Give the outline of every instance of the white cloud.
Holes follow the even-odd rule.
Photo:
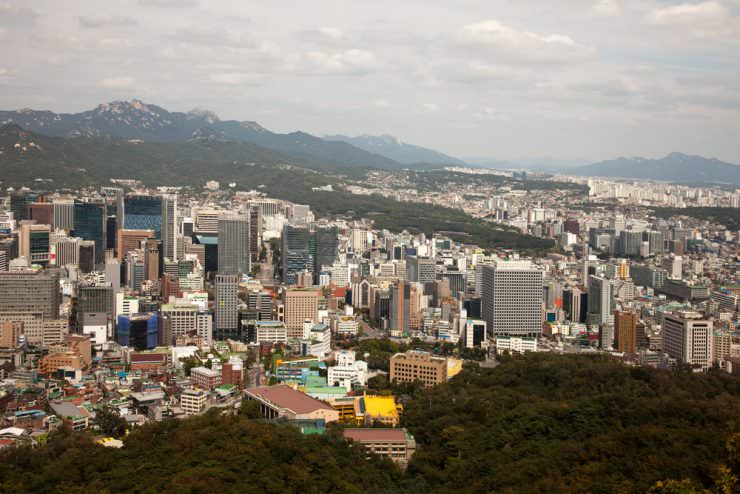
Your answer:
[[[661,26],[665,25],[669,26],[693,24],[700,22],[720,22],[726,19],[729,15],[728,9],[723,5],[716,1],[711,0],[705,2],[692,4],[688,3],[657,8],[651,11],[646,17],[646,23]]]
[[[551,63],[560,64],[577,62],[593,54],[594,50],[578,43],[569,36],[561,34],[542,35],[528,31],[521,31],[505,25],[494,19],[490,19],[464,26],[460,34],[460,40],[470,46],[476,46],[483,50],[484,54],[495,59],[505,58],[508,63],[527,63],[544,64]]]
[[[109,89],[115,89],[119,90],[128,89],[132,89],[136,84],[135,78],[128,76],[121,76],[117,77],[113,77],[107,78],[102,79],[100,83],[102,87]]]
[[[440,110],[439,106],[435,103],[425,103],[423,104],[422,105],[422,109],[425,113],[436,114],[440,112]]]
[[[673,39],[674,44],[684,42],[687,36],[694,39],[740,41],[740,17],[734,16],[726,5],[716,0],[710,0],[699,3],[686,3],[653,9],[644,18],[645,24],[657,28],[661,28],[674,34],[673,28],[681,28],[684,36],[680,36]]]
[[[133,47],[134,43],[130,39],[124,38],[103,38],[98,43],[98,47],[102,50],[116,50],[127,49]]]
[[[507,122],[511,121],[511,117],[507,114],[498,111],[493,108],[486,107],[473,115],[476,120],[492,122]]]
[[[209,75],[209,80],[217,84],[228,85],[238,85],[253,84],[257,83],[261,80],[261,76],[259,74],[238,72],[224,72],[222,73],[217,73]]]
[[[379,99],[378,99],[373,102],[373,106],[376,108],[384,109],[390,107],[390,103],[385,98],[381,98]]]
[[[137,25],[137,21],[130,17],[111,15],[92,15],[88,16],[81,16],[77,19],[81,28],[91,29],[95,29],[107,27],[126,26],[132,26]]]
[[[3,28],[0,28],[0,40],[4,40],[7,36],[7,30]]]
[[[597,0],[592,7],[592,12],[597,15],[605,17],[611,17],[618,16],[622,14],[622,8],[617,0]]]
[[[349,49],[344,51],[334,52],[312,51],[305,53],[302,61],[306,72],[318,74],[344,74],[351,75],[361,74],[369,72],[378,66],[378,62],[374,53],[366,50],[356,49]]]
[[[26,7],[8,4],[9,3],[0,3],[0,22],[6,22],[11,25],[14,25],[20,23],[34,23],[40,15],[36,10]]]

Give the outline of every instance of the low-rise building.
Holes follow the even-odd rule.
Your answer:
[[[287,385],[275,385],[277,386],[253,388],[246,390],[245,394],[248,399],[259,401],[262,415],[268,419],[286,418],[288,420],[317,421],[322,420],[326,423],[339,421],[339,412],[327,404],[322,402],[296,390]]]
[[[386,457],[404,467],[408,464],[416,450],[416,445],[414,437],[405,429],[388,429],[369,428],[365,429],[344,429],[343,434],[346,439],[351,440],[362,445],[370,452],[379,456]]]
[[[207,393],[202,390],[184,390],[180,397],[180,405],[186,416],[197,415],[203,411],[207,402]]]

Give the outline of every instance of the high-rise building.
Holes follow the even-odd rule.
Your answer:
[[[135,230],[119,229],[117,233],[116,254],[121,259],[125,259],[130,251],[142,248],[142,243],[154,238],[154,230]]]
[[[118,316],[116,336],[117,341],[120,345],[134,348],[136,350],[145,350],[155,348],[158,342],[159,326],[159,315],[155,314],[137,314],[129,316],[124,315]]]
[[[643,236],[643,232],[641,231],[622,230],[620,234],[620,241],[621,251],[624,255],[631,256],[638,256],[640,252],[640,247],[642,243]]]
[[[313,323],[318,322],[318,304],[320,293],[318,289],[314,288],[298,288],[286,290],[284,294],[284,321],[288,331],[288,338],[299,338],[303,337],[303,328],[304,322],[309,321]]]
[[[592,325],[608,325],[613,326],[613,320],[612,316],[614,308],[614,299],[613,292],[614,286],[612,280],[592,275],[589,277],[588,294],[588,301],[587,322]]]
[[[311,257],[309,247],[310,230],[305,226],[297,226],[286,224],[283,229],[281,254],[282,258],[282,270],[283,281],[289,285],[294,285],[297,281],[297,274],[306,271],[311,271]]]
[[[105,258],[106,236],[106,218],[107,220],[106,207],[104,204],[96,204],[76,201],[74,205],[74,235],[85,240],[93,241],[95,246],[95,250],[94,254],[95,264],[102,264]]]
[[[51,226],[47,224],[35,224],[23,223],[20,228],[19,239],[19,255],[27,258],[33,264],[38,264],[44,266],[48,266],[50,255],[50,244]]]
[[[38,224],[43,225],[54,225],[54,206],[52,203],[42,202],[36,202],[29,204],[28,211],[29,219],[34,221]]]
[[[69,237],[65,235],[58,236],[53,233],[51,237],[50,254],[50,265],[55,266],[62,267],[70,265],[79,265],[79,257],[81,241],[78,237]]]
[[[59,272],[55,270],[17,270],[0,272],[0,313],[40,313],[43,319],[58,319],[61,300],[61,293],[59,283]]]
[[[131,230],[153,230],[157,239],[161,238],[162,221],[163,201],[161,196],[137,195],[130,195],[125,198],[124,202],[125,218],[123,224],[119,227]]]
[[[214,338],[218,340],[231,339],[239,339],[238,302],[238,277],[234,274],[217,274],[215,278],[216,289],[215,304],[215,319]]]
[[[663,350],[670,356],[685,364],[705,369],[712,367],[713,322],[705,318],[697,312],[678,312],[664,315],[662,331],[663,341]]]
[[[314,284],[318,284],[321,271],[333,265],[336,259],[338,251],[338,228],[335,226],[331,227],[319,227],[313,232],[309,241],[311,258],[312,258],[312,270]]]
[[[74,201],[53,201],[53,225],[55,229],[62,229],[70,231],[74,228]]]
[[[410,332],[410,311],[411,285],[405,281],[400,281],[390,288],[390,330],[398,334],[404,334]]]
[[[238,275],[250,272],[250,226],[248,218],[236,216],[219,217],[218,226],[218,272],[222,274],[229,274]]]
[[[250,206],[249,217],[250,230],[249,243],[250,258],[252,263],[256,263],[259,259],[260,245],[262,234],[262,214],[260,208],[255,206]]]
[[[531,261],[499,261],[492,265],[484,265],[483,272],[482,307],[483,317],[487,324],[489,335],[516,335],[539,336],[542,332],[543,272],[533,266]]]
[[[174,260],[179,259],[178,245],[177,240],[178,225],[177,210],[177,196],[171,195],[162,197],[161,228],[161,234],[163,257]]]
[[[615,349],[621,352],[632,354],[636,353],[637,349],[637,323],[638,317],[636,311],[617,311],[614,315],[614,330]]]
[[[436,261],[431,258],[426,258],[415,256],[408,256],[406,259],[406,279],[411,282],[425,283],[429,283],[436,280]]]

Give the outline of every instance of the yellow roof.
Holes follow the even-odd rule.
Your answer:
[[[447,363],[447,378],[449,379],[460,373],[462,369],[462,365],[463,361],[459,359],[448,358]]]
[[[364,395],[365,414],[371,416],[398,416],[395,400],[394,396],[372,396]]]

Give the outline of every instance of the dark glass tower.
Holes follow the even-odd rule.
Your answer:
[[[106,207],[105,205],[81,202],[77,201],[74,206],[74,235],[83,239],[93,241],[95,245],[95,260],[96,264],[102,264],[104,261],[107,242],[106,227],[107,220]]]

